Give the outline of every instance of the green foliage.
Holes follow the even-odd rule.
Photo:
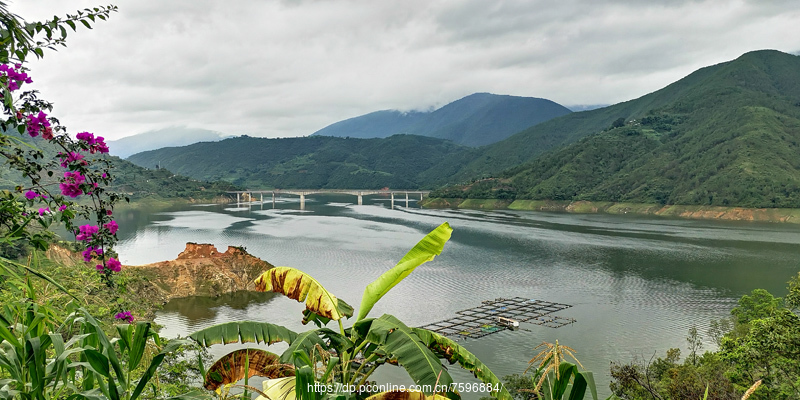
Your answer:
[[[666,358],[659,358],[650,363],[634,362],[627,364],[612,364],[611,372],[612,378],[611,388],[614,394],[624,399],[684,399],[703,398],[707,390],[707,399],[738,399],[759,380],[761,384],[755,388],[749,399],[795,399],[800,397],[800,317],[784,306],[780,299],[761,289],[757,289],[741,298],[738,306],[732,310],[732,324],[726,320],[714,321],[709,331],[713,340],[720,346],[717,352],[707,352],[701,356],[696,355],[700,338],[695,328],[691,329],[687,338],[690,354],[683,363],[679,363],[680,353],[677,349],[668,350]]]

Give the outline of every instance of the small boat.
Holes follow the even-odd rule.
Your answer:
[[[506,327],[510,329],[515,330],[519,329],[519,322],[510,318],[502,317],[498,316],[497,319],[497,324]]]

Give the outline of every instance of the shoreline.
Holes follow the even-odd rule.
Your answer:
[[[603,213],[617,215],[628,214],[650,216],[676,217],[688,219],[791,223],[800,225],[800,209],[786,208],[755,208],[689,205],[670,205],[589,201],[518,200],[483,199],[433,198],[427,198],[419,203],[421,208],[443,208],[466,209],[504,210],[538,211],[563,212],[581,214]]]

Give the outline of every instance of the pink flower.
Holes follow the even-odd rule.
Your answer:
[[[68,171],[64,173],[64,180],[59,184],[60,188],[63,195],[74,198],[82,194],[82,190],[80,189],[80,185],[85,182],[85,177],[78,172],[70,172]]]
[[[39,194],[33,191],[29,190],[24,195],[28,200],[32,200],[39,196]]]
[[[116,272],[120,272],[121,270],[121,263],[117,260],[115,258],[111,257],[106,263],[106,267],[110,269],[111,271]]]
[[[68,206],[66,204],[62,204],[64,205],[59,206],[58,211],[61,212],[65,211],[66,210]]]
[[[88,247],[87,249],[82,252],[84,259],[87,262],[91,261],[91,260],[93,257],[93,252],[96,250],[92,247]]]
[[[47,208],[39,208],[39,210],[38,211],[40,216],[42,216],[46,213],[50,213],[50,211],[49,207],[45,207]]]
[[[112,214],[112,210],[106,210],[106,215],[111,216]]]
[[[84,157],[82,154],[74,152],[69,152],[65,158],[63,153],[59,153],[59,158],[60,156],[62,161],[60,165],[65,168],[69,165],[69,163],[82,160]],[[82,161],[81,165],[82,164],[86,165],[86,161]]]
[[[114,221],[113,220],[103,225],[112,235],[116,233],[118,229],[118,224]]]
[[[40,131],[44,129],[46,131],[50,127],[50,123],[47,119],[47,115],[41,111],[35,116],[31,114],[26,117],[28,118],[27,125],[27,132],[31,137],[35,137],[39,135]],[[52,133],[50,137],[52,140]]]
[[[130,311],[126,311],[124,312],[120,312],[115,315],[115,319],[120,320],[127,321],[125,322],[132,323],[134,320],[134,318]]]
[[[94,235],[99,232],[99,226],[88,225],[83,225],[78,228],[80,233],[76,235],[76,241],[88,241],[92,239]]]

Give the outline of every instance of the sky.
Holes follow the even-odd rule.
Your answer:
[[[66,48],[46,53],[44,59],[29,62],[34,88],[55,104],[53,113],[71,132],[90,131],[112,140],[139,133],[170,127],[202,128],[233,135],[272,137],[304,136],[341,120],[384,109],[431,110],[476,92],[545,98],[566,105],[612,104],[636,98],[659,89],[702,67],[728,61],[752,50],[774,49],[795,54],[800,50],[800,2],[793,0],[694,1],[690,0],[533,0],[521,1],[485,0],[118,0],[119,11],[89,30],[81,27],[68,35]],[[27,21],[36,21],[107,3],[79,0],[7,0],[9,9]]]

